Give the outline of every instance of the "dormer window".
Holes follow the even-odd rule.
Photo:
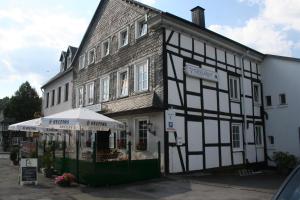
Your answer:
[[[95,59],[95,49],[91,49],[88,53],[88,65],[89,65],[93,63],[94,63]]]
[[[102,57],[104,57],[108,55],[109,55],[110,51],[110,43],[108,38],[107,40],[102,43]]]
[[[144,19],[137,21],[136,24],[136,39],[141,37],[147,34],[148,30],[148,28],[147,21]]]
[[[119,33],[119,46],[120,48],[125,46],[128,45],[128,30],[127,28],[123,30]]]
[[[67,64],[68,62],[67,67],[69,68],[71,64],[72,60],[72,55],[70,53],[67,59]]]

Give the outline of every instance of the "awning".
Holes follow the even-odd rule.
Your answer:
[[[107,131],[111,129],[116,130],[122,130],[126,129],[124,124],[120,122],[85,108],[77,108],[52,115],[45,117],[42,118],[42,126],[46,128],[50,128],[64,130],[84,130],[103,131]]]
[[[42,122],[41,118],[37,118],[37,119],[30,120],[14,124],[10,125],[8,128],[8,130],[15,131],[33,132],[53,133],[57,132],[57,130],[49,128],[45,128],[41,126],[41,122]]]

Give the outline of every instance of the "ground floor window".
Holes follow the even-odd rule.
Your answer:
[[[239,151],[243,149],[243,144],[242,131],[241,124],[232,124],[231,130],[232,134],[232,147],[234,151]]]
[[[147,120],[138,120],[137,123],[137,138],[136,149],[141,151],[145,151],[147,150],[148,138]]]
[[[119,131],[119,136],[118,138],[117,145],[119,149],[126,149],[127,147],[127,131],[125,130],[121,130],[123,131]],[[127,127],[127,123],[125,122],[123,122],[125,126],[126,127]]]

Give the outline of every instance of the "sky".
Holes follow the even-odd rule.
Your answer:
[[[28,0],[24,1],[18,0],[0,0],[0,98],[7,96],[11,97],[23,82],[28,81],[37,91],[41,95],[41,85],[59,72],[59,57],[62,50],[66,50],[69,45],[75,46],[79,46],[83,36],[100,0]],[[257,50],[263,53],[295,57],[300,57],[300,0],[140,0],[141,2],[191,21],[191,15],[190,10],[196,6],[200,6],[205,8],[206,27],[209,29]]]

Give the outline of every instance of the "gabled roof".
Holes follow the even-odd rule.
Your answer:
[[[67,51],[67,55],[69,55],[70,52],[73,57],[76,53],[78,49],[78,48],[71,46],[69,46]]]
[[[283,60],[293,61],[296,62],[300,62],[300,58],[289,57],[285,56],[275,55],[270,54],[266,54],[265,57],[268,58],[266,57],[271,57]]]
[[[68,70],[62,71],[60,72],[53,77],[51,79],[41,86],[41,89],[44,89],[45,87],[61,77],[68,73],[72,71],[73,68],[71,67],[69,68],[66,69]]]
[[[100,12],[105,4],[106,2],[107,4],[108,0],[101,0],[98,6],[86,31],[75,55],[72,61],[71,66],[78,56],[78,52],[80,52],[85,41],[88,35],[88,34],[94,23],[97,18],[98,14],[100,14]],[[147,5],[134,0],[120,0],[137,6],[138,6],[143,8],[147,10],[150,10],[157,13],[164,13],[160,10]]]
[[[63,51],[62,50],[61,55],[59,61],[61,61],[66,58],[66,56],[67,52]]]

